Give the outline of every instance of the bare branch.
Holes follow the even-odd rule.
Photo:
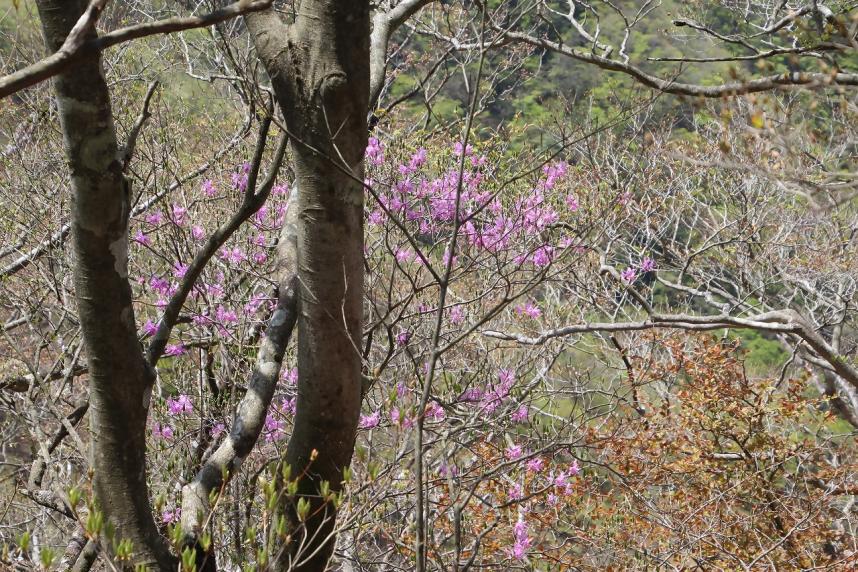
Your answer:
[[[824,73],[814,72],[789,72],[767,76],[743,82],[734,82],[711,86],[685,83],[659,78],[633,65],[569,47],[553,41],[518,32],[498,30],[504,40],[522,43],[554,52],[607,70],[620,72],[630,76],[642,84],[666,93],[695,97],[718,98],[799,86],[810,87],[858,86],[858,74],[841,72]]]
[[[122,28],[85,42],[81,40],[94,24],[106,0],[94,0],[70,34],[61,48],[53,54],[39,61],[0,79],[0,99],[57,75],[82,58],[92,56],[112,46],[139,38],[160,34],[166,34],[213,25],[247,13],[267,9],[273,0],[242,0],[223,8],[201,16],[177,17]]]

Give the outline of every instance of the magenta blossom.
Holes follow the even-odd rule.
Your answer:
[[[187,353],[187,348],[181,343],[177,344],[170,344],[166,346],[164,353],[165,356],[179,356],[183,355]]]
[[[178,226],[183,226],[186,220],[187,209],[177,204],[172,204],[172,219],[174,223]]]
[[[155,423],[153,427],[152,432],[153,436],[166,440],[170,440],[174,437],[174,432],[171,426],[167,425],[162,425]]]
[[[380,411],[376,411],[369,415],[361,415],[358,427],[361,429],[369,429],[374,428],[378,426],[380,422]]]
[[[539,318],[542,314],[541,309],[531,301],[529,301],[524,304],[517,306],[514,312],[520,316],[526,316],[534,319]]]
[[[171,415],[180,415],[188,413],[192,413],[193,409],[192,403],[188,395],[184,394],[180,394],[177,399],[168,399],[167,402],[168,409]]]
[[[464,152],[465,156],[471,156],[473,153],[473,147],[470,143],[466,146],[461,142],[455,142],[453,151],[456,156],[461,156]]]
[[[655,261],[651,258],[647,257],[640,263],[639,267],[642,272],[650,272],[654,270],[656,266]]]
[[[404,330],[397,334],[396,338],[396,342],[398,346],[405,346],[409,341],[411,337],[411,332]]]
[[[514,543],[511,552],[514,559],[521,560],[526,558],[527,552],[531,545],[531,540],[528,534],[528,526],[523,517],[523,515],[519,515],[519,519],[516,523],[513,529],[513,533]]]
[[[450,310],[449,319],[451,324],[457,325],[462,323],[465,319],[464,312],[464,308],[461,306],[455,306]]]
[[[164,510],[162,514],[162,520],[164,524],[168,524],[175,523],[179,522],[181,515],[181,509],[182,508],[178,507],[173,510]]]
[[[634,282],[637,276],[637,272],[633,267],[629,267],[622,271],[621,275],[621,279],[628,284],[630,284]]]
[[[443,408],[437,402],[432,402],[426,407],[425,416],[426,419],[437,421],[441,421],[445,419],[446,414]]]
[[[534,252],[532,259],[533,265],[540,267],[548,266],[552,262],[554,254],[554,248],[546,245],[541,247]]]
[[[226,425],[222,422],[217,422],[211,429],[210,433],[213,438],[217,438],[226,431]]]
[[[177,262],[173,264],[174,274],[175,278],[182,278],[186,275],[188,268],[189,270],[189,265],[180,263],[181,262]]]
[[[523,450],[520,445],[510,445],[505,451],[505,455],[508,460],[515,460],[521,457]]]
[[[439,467],[439,472],[440,476],[444,477],[451,476],[458,476],[460,470],[454,465],[449,465],[443,461]]]
[[[512,413],[510,417],[511,421],[517,423],[522,423],[527,421],[528,419],[529,410],[527,405],[521,405],[518,410]]]
[[[536,457],[526,462],[526,468],[528,472],[537,473],[541,472],[544,467],[544,462],[542,458]]]
[[[369,137],[369,138],[365,153],[367,158],[372,165],[378,165],[383,163],[385,159],[384,152],[384,145],[375,137]]]
[[[135,235],[133,239],[136,242],[142,245],[149,246],[151,245],[151,240],[149,236],[141,231],[138,231]]]
[[[143,327],[143,333],[147,336],[153,335],[157,332],[158,328],[157,324],[154,323],[151,319],[147,319],[147,320]]]
[[[572,195],[568,195],[565,200],[567,207],[570,211],[570,212],[574,212],[578,210],[580,206],[577,198]]]
[[[217,190],[212,180],[205,180],[202,185],[201,189],[206,196],[211,197],[215,196]]]
[[[164,219],[163,214],[160,210],[157,210],[150,214],[145,217],[145,221],[150,225],[155,226],[162,224]]]

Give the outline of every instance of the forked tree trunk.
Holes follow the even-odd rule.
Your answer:
[[[334,506],[319,499],[320,484],[326,480],[334,492],[341,488],[343,470],[351,461],[361,400],[359,347],[363,290],[363,156],[367,141],[367,112],[369,96],[369,3],[365,0],[304,0],[300,5],[296,22],[288,28],[273,11],[250,15],[246,18],[260,57],[269,73],[292,139],[294,167],[300,189],[298,208],[298,271],[299,293],[298,342],[298,397],[294,431],[287,448],[287,460],[294,476],[306,470],[296,498],[287,498],[284,508],[290,519],[292,536],[279,561],[279,568],[306,571],[324,570],[333,549]],[[308,522],[299,523],[294,508],[299,497],[311,501]]]
[[[107,520],[115,526],[117,540],[126,538],[132,541],[136,559],[160,570],[174,569],[175,565],[153,519],[146,480],[145,445],[146,420],[154,375],[145,363],[137,335],[127,267],[130,188],[122,173],[108,89],[103,74],[100,58],[95,54],[82,60],[72,69],[55,77],[54,86],[73,192],[71,222],[74,245],[74,277],[79,316],[89,367],[90,416],[95,497]],[[57,51],[88,4],[82,0],[37,0],[47,47]]]

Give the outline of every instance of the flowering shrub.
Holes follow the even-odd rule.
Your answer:
[[[715,567],[843,568],[850,557],[852,516],[844,496],[854,490],[854,443],[838,430],[828,398],[807,390],[807,369],[793,369],[782,378],[748,375],[738,344],[711,337],[647,331],[657,312],[688,306],[678,295],[705,298],[698,285],[719,284],[730,260],[703,238],[692,256],[679,260],[673,235],[694,243],[680,222],[702,196],[692,184],[684,196],[672,180],[656,179],[644,193],[615,188],[604,168],[586,164],[579,153],[544,161],[508,152],[499,136],[452,143],[445,137],[371,137],[366,153],[365,329],[362,345],[364,397],[354,458],[344,494],[323,497],[341,508],[341,543],[336,557],[408,568],[413,561],[415,489],[424,492],[429,561],[510,570],[624,569],[705,564]],[[236,405],[245,396],[258,345],[274,304],[274,250],[290,203],[287,173],[264,204],[220,247],[193,284],[159,362],[149,421],[151,488],[162,533],[181,539],[181,488],[231,431]],[[201,181],[132,218],[130,270],[142,342],[155,338],[167,307],[186,279],[203,244],[238,207],[248,184],[248,165],[240,159],[236,165],[212,168]],[[257,446],[242,460],[231,482],[213,495],[209,531],[222,566],[252,566],[271,541],[272,505],[278,479],[293,486],[312,468],[280,465],[296,412],[299,374],[293,348],[288,349]],[[415,474],[414,437],[422,431],[422,478]],[[73,477],[86,489],[86,472]]]

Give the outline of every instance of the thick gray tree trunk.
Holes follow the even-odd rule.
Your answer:
[[[324,570],[333,549],[334,506],[319,499],[320,484],[326,480],[334,492],[341,488],[343,470],[351,461],[361,400],[361,360],[359,350],[363,288],[363,212],[362,162],[367,140],[367,118],[369,95],[369,2],[357,0],[303,0],[295,23],[287,27],[272,10],[246,17],[260,58],[269,73],[292,139],[294,167],[300,189],[297,209],[299,308],[298,325],[298,398],[294,432],[287,447],[287,460],[294,476],[305,472],[296,498],[287,498],[284,508],[291,521],[292,540],[279,559],[279,568],[307,571]],[[311,502],[310,519],[301,525],[293,508],[302,496]]]
[[[163,570],[175,569],[175,565],[153,519],[146,482],[145,439],[146,421],[154,374],[146,364],[137,337],[127,266],[130,189],[122,173],[109,95],[99,56],[90,54],[72,69],[57,76],[54,85],[73,191],[71,226],[74,243],[74,276],[79,315],[89,367],[90,414],[95,497],[106,518],[116,526],[117,539],[131,539],[138,560]],[[37,0],[47,47],[54,52],[61,46],[87,5],[83,0]]]

